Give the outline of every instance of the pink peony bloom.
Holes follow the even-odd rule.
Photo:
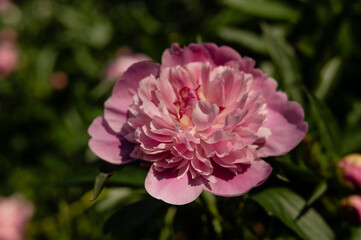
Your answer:
[[[20,240],[24,239],[24,235],[25,229],[27,223],[31,218],[33,214],[34,210],[34,206],[29,202],[24,199],[21,195],[14,195],[7,198],[0,198],[0,240]]]
[[[106,80],[115,81],[119,80],[122,76],[125,71],[132,65],[138,62],[151,60],[148,56],[138,53],[140,54],[123,54],[119,56],[108,65],[105,72],[104,77]]]
[[[349,222],[356,225],[360,225],[361,223],[361,196],[357,195],[352,195],[343,200],[341,204],[342,206],[343,214],[345,219]]]
[[[349,154],[339,161],[338,166],[344,173],[344,181],[352,184],[358,187],[359,188],[361,188],[361,154]]]
[[[149,194],[170,204],[185,204],[194,200],[205,190],[220,196],[238,196],[263,183],[271,173],[272,167],[261,158],[282,155],[294,148],[304,137],[308,128],[302,107],[296,102],[289,101],[285,93],[276,91],[276,81],[254,67],[254,61],[246,57],[242,57],[234,50],[225,46],[219,47],[211,43],[204,44],[192,44],[182,49],[175,43],[163,53],[161,65],[151,62],[145,62],[134,64],[124,73],[124,77],[116,83],[111,96],[105,103],[105,115],[95,119],[89,129],[91,137],[89,144],[92,151],[104,160],[114,164],[122,164],[138,159],[149,162],[150,168],[145,181],[145,187]]]
[[[17,65],[18,61],[18,51],[15,45],[12,41],[0,41],[0,77],[4,77],[8,76],[11,72],[13,72]]]

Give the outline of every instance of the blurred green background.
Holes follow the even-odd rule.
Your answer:
[[[108,64],[124,46],[136,53],[143,53],[159,63],[163,51],[176,41],[182,46],[195,42],[212,42],[233,47],[243,56],[248,56],[256,60],[258,66],[279,81],[279,89],[287,92],[291,99],[299,101],[304,106],[310,131],[299,151],[284,157],[283,164],[305,171],[318,180],[307,180],[305,185],[300,188],[302,178],[290,170],[289,176],[294,176],[293,188],[306,195],[319,179],[335,178],[335,162],[344,155],[353,152],[361,152],[361,91],[358,84],[361,78],[361,0],[296,0],[292,1],[270,0],[140,0],[106,1],[84,0],[14,0],[0,14],[0,30],[13,29],[16,33],[16,42],[19,52],[19,60],[16,70],[7,76],[0,77],[0,195],[7,196],[19,191],[35,204],[36,212],[28,228],[27,235],[30,239],[123,239],[119,235],[111,236],[102,234],[103,223],[111,216],[117,201],[126,195],[135,199],[144,192],[141,172],[140,179],[133,182],[120,180],[109,184],[109,192],[115,196],[102,204],[89,201],[99,161],[87,147],[88,138],[87,129],[93,119],[102,114],[104,102],[110,94],[114,82],[104,81],[104,72]],[[212,239],[216,230],[209,230],[209,225],[214,226],[206,220],[194,220],[198,232],[196,236],[190,237],[192,227],[179,225],[179,230],[167,228],[167,221],[155,219],[152,227],[142,227],[144,233],[123,233],[131,239],[166,239],[171,236],[176,239]],[[250,231],[234,232],[235,239],[254,239],[279,237],[283,234],[288,239],[298,239],[291,231],[277,232],[278,222],[261,231],[239,220]],[[338,212],[322,205],[320,209],[337,236],[352,236],[346,225],[340,225]],[[329,206],[340,200],[345,194],[329,186],[328,195]],[[180,219],[197,214],[191,206],[178,208]],[[175,208],[169,208],[164,214],[171,218]],[[258,223],[267,216],[263,211],[258,220],[251,221]],[[238,209],[239,203],[232,199],[230,206]],[[209,216],[199,209],[200,215]],[[113,190],[112,186],[122,186]]]

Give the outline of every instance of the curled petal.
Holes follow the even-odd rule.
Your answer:
[[[192,114],[192,119],[194,124],[197,128],[197,129],[201,131],[206,129],[212,125],[215,121],[217,117],[219,110],[218,106],[217,105],[202,101],[198,101],[194,110]]]
[[[263,146],[260,147],[258,151],[258,157],[278,156],[284,154],[288,152],[298,145],[305,136],[308,129],[307,123],[303,121],[303,117],[297,122],[290,122],[286,115],[283,115],[278,112],[268,109],[267,120],[263,126],[264,127],[270,130],[271,134],[266,140]],[[292,104],[292,109],[288,109],[295,115],[301,115],[300,111],[303,113],[302,107],[298,104],[296,105]],[[290,117],[293,121],[295,120],[293,115],[290,112]]]
[[[201,193],[203,189],[202,182],[198,179],[191,179],[190,174],[185,174],[182,178],[178,179],[177,172],[164,171],[160,172],[155,170],[154,167],[151,167],[146,178],[145,183],[145,187],[148,193],[155,198],[162,200],[167,203],[178,205],[186,204],[191,202],[195,200]]]
[[[216,195],[223,196],[238,196],[247,193],[251,189],[260,185],[268,178],[272,170],[270,165],[261,159],[253,161],[253,163],[244,168],[244,171],[236,174],[236,175],[229,170],[224,168],[219,167],[215,167],[213,172],[216,182],[208,182],[205,189],[206,190]]]
[[[133,65],[124,73],[124,78],[118,81],[113,89],[111,97],[105,102],[105,106],[104,117],[108,123],[111,128],[116,132],[120,132],[120,131],[127,119],[127,114],[129,106],[133,103],[133,97],[138,89],[139,81],[148,76],[151,75],[158,77],[159,73],[159,64],[151,62],[141,62]]]
[[[113,164],[123,164],[134,160],[128,157],[133,148],[131,144],[125,141],[121,141],[122,137],[111,129],[103,117],[97,117],[90,126],[88,130],[89,135],[92,137],[89,141],[89,147],[97,156],[106,161]]]

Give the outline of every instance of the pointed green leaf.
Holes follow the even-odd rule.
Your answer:
[[[318,240],[329,240],[335,238],[334,234],[324,220],[315,210],[311,208],[299,218],[297,218],[302,210],[306,203],[305,200],[288,188],[274,188],[266,190],[251,197],[254,200],[266,210],[268,214],[276,217],[282,221],[282,222],[296,233],[303,239]]]
[[[107,173],[100,172],[96,178],[95,180],[93,196],[91,197],[90,201],[94,201],[101,193],[104,187],[104,184],[111,174]]]
[[[171,239],[172,234],[174,230],[173,229],[173,223],[175,215],[176,215],[177,209],[175,206],[170,206],[172,207],[169,207],[166,214],[164,218],[164,225],[161,231],[159,238],[159,240],[166,240]]]
[[[298,18],[299,13],[294,9],[280,2],[265,0],[223,0],[224,4],[228,6],[236,9],[244,13],[252,16],[280,20],[288,20],[294,23]]]
[[[262,28],[265,40],[269,53],[279,72],[281,76],[282,84],[285,90],[288,94],[292,100],[299,102],[302,106],[303,102],[301,76],[298,61],[294,50],[291,45],[289,45],[283,37],[276,33],[275,29],[265,24],[262,24]]]
[[[341,62],[342,62],[340,57],[334,57],[326,63],[324,67],[321,69],[318,86],[315,92],[315,94],[318,98],[322,100],[325,99],[325,98],[335,85],[339,77],[339,73],[341,68]]]
[[[313,193],[309,199],[308,200],[306,204],[306,206],[310,206],[326,192],[328,187],[327,181],[323,180],[325,181],[321,181],[316,187]]]
[[[254,51],[259,53],[266,54],[267,52],[267,48],[263,39],[258,35],[254,33],[249,31],[231,28],[227,27],[222,27],[224,28],[221,28],[218,35],[224,40],[237,43]]]
[[[339,143],[340,135],[336,121],[330,110],[318,99],[310,92],[306,91],[307,96],[310,102],[312,117],[316,124],[317,125],[321,140],[322,143],[330,155],[336,158],[340,158],[340,148],[341,144]]]
[[[94,193],[91,199],[91,201],[95,200],[99,195],[104,187],[104,183],[108,180],[108,178],[118,171],[117,177],[112,178],[114,183],[125,185],[135,185],[141,181],[144,185],[145,174],[145,170],[140,167],[135,167],[131,165],[127,166],[128,165],[116,165],[112,164],[102,161],[99,167],[100,172],[97,176],[95,182],[94,189]],[[142,169],[139,172],[138,169]],[[118,170],[121,169],[122,171]]]

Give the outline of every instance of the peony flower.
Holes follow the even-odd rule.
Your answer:
[[[175,43],[163,53],[161,65],[151,62],[145,62],[134,64],[124,73],[124,77],[116,83],[111,96],[105,103],[105,115],[95,119],[89,129],[91,137],[89,144],[92,151],[105,161],[115,164],[123,164],[139,159],[150,164],[150,168],[145,181],[145,187],[149,194],[170,204],[186,204],[196,199],[203,190],[219,196],[238,196],[263,183],[271,173],[272,167],[261,158],[283,155],[294,148],[304,137],[308,128],[302,107],[296,102],[289,101],[285,93],[276,91],[276,81],[254,67],[255,62],[251,58],[242,57],[234,50],[225,46],[219,47],[211,43],[204,44],[192,44],[182,49]]]
[[[0,78],[8,76],[11,72],[13,72],[17,65],[18,61],[18,51],[16,46],[14,42],[6,40],[2,41],[0,41]]]
[[[108,65],[105,71],[104,76],[105,80],[115,81],[119,80],[122,76],[125,71],[132,65],[138,62],[152,60],[147,56],[145,55],[140,53],[136,54],[126,53],[128,54],[122,54],[120,55]]]
[[[360,188],[361,188],[361,154],[356,153],[354,154],[349,154],[339,161],[338,166],[344,173],[344,181],[352,184]]]
[[[361,223],[361,196],[357,195],[353,195],[348,197],[341,202],[344,218],[349,222],[356,225],[360,225]]]
[[[0,240],[22,240],[24,236],[25,228],[27,223],[31,218],[33,214],[34,210],[34,206],[29,202],[24,199],[21,195],[14,195],[7,198],[0,198]]]

